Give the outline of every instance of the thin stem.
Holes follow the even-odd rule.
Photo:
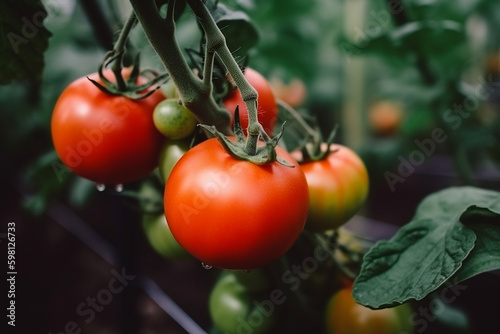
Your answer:
[[[126,48],[126,43],[129,35],[132,29],[136,25],[137,21],[136,14],[132,12],[127,21],[125,25],[121,31],[119,37],[114,46],[113,51],[118,56],[115,60],[111,68],[114,75],[116,79],[116,83],[119,91],[125,91],[127,87],[122,75],[123,56],[124,56]]]
[[[243,100],[247,106],[249,122],[248,129],[248,138],[245,150],[247,154],[252,155],[256,152],[261,129],[258,122],[257,109],[257,103],[258,93],[249,83],[240,69],[236,61],[227,46],[226,41],[224,36],[216,24],[208,9],[201,0],[186,0],[192,9],[206,34],[207,46],[208,52],[215,52],[230,74],[241,94]]]

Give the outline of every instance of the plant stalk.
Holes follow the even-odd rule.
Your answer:
[[[130,0],[131,4],[139,22],[140,22],[149,41],[158,55],[163,64],[177,88],[179,92],[179,97],[185,107],[189,109],[197,119],[201,123],[215,126],[220,132],[228,135],[232,134],[230,123],[230,115],[226,110],[218,106],[211,94],[211,85],[207,85],[199,78],[195,75],[189,67],[183,55],[175,36],[175,24],[173,16],[175,0],[171,0],[168,4],[167,16],[165,19],[161,16],[154,0]]]
[[[240,69],[236,61],[227,46],[225,37],[217,26],[213,18],[208,9],[201,0],[187,0],[187,2],[195,14],[206,35],[206,39],[207,43],[206,47],[208,52],[214,52],[219,58],[234,81],[241,94],[242,98],[246,105],[248,112],[249,123],[247,131],[248,135],[245,152],[250,155],[254,155],[257,149],[258,141],[261,131],[261,127],[258,121],[257,110],[257,103],[258,93],[249,83]]]

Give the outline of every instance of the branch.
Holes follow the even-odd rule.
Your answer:
[[[211,84],[207,86],[192,71],[189,67],[180,48],[175,36],[175,24],[173,16],[175,0],[169,2],[168,6],[167,19],[162,18],[156,5],[154,0],[129,0],[136,14],[138,20],[141,24],[150,43],[156,52],[179,91],[179,96],[182,102],[194,115],[200,123],[216,126],[222,133],[228,134],[232,133],[230,126],[230,115],[226,110],[219,107],[212,96],[212,91]]]
[[[243,100],[247,106],[249,122],[247,131],[248,135],[247,144],[245,150],[249,155],[254,155],[257,149],[259,137],[261,133],[261,127],[258,122],[257,109],[257,103],[258,93],[248,82],[241,71],[236,61],[227,46],[225,37],[217,26],[212,16],[204,4],[202,0],[187,0],[187,2],[195,14],[206,35],[207,45],[206,44],[207,52],[215,52],[231,76],[240,92]]]

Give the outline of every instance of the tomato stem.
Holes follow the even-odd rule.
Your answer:
[[[135,14],[133,10],[128,19],[120,33],[119,37],[114,46],[113,53],[118,56],[114,61],[111,68],[114,75],[116,79],[116,84],[119,91],[126,91],[127,87],[126,83],[122,75],[123,57],[125,53],[126,49],[126,44],[129,35],[131,31],[138,21]]]
[[[139,22],[140,22],[149,41],[155,50],[178,90],[180,99],[185,107],[191,111],[199,122],[216,126],[223,134],[233,134],[230,125],[230,114],[223,108],[218,106],[212,95],[212,86],[207,84],[207,79],[202,80],[196,76],[190,68],[180,48],[175,35],[175,27],[174,12],[176,1],[172,0],[168,2],[167,13],[166,18],[162,17],[154,0],[130,0],[131,4]],[[212,67],[207,67],[204,72],[204,77],[207,78],[206,73]]]
[[[199,0],[186,0],[195,14],[206,35],[207,47],[207,54],[211,55],[215,53],[224,65],[241,94],[242,98],[246,105],[248,112],[249,125],[247,129],[248,135],[248,140],[245,150],[247,154],[251,155],[255,154],[259,137],[261,133],[261,128],[258,121],[257,108],[257,102],[258,94],[245,77],[238,64],[227,46],[226,41],[224,36],[216,24],[207,7]]]

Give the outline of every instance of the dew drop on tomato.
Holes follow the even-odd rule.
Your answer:
[[[97,183],[95,184],[96,188],[99,192],[103,192],[106,188],[105,184]]]
[[[213,268],[212,267],[211,265],[208,265],[202,262],[201,264],[203,268],[208,270]]]
[[[118,192],[122,192],[124,188],[123,184],[118,184],[116,185],[115,186],[115,191]]]

